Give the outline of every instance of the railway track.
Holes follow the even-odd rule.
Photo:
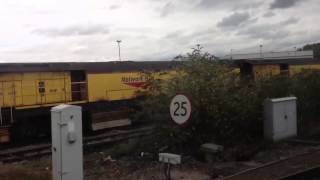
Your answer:
[[[115,143],[121,141],[148,135],[152,133],[153,127],[150,126],[146,127],[141,127],[133,129],[125,130],[115,130],[108,132],[96,135],[83,138],[83,147],[85,151],[95,147]],[[37,144],[18,147],[0,150],[0,162],[4,163],[11,162],[19,161],[52,154],[51,153],[51,143],[44,143],[42,144]]]
[[[253,180],[257,179],[270,180],[279,180],[286,179],[292,176],[306,172],[316,168],[320,168],[320,146],[317,146],[313,151],[284,159],[276,161],[271,162],[255,168],[243,171],[234,175],[224,178],[226,180],[249,180],[247,179]]]

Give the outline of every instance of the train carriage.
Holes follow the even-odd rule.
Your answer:
[[[62,63],[4,63],[0,64],[0,142],[6,142],[10,141],[10,137],[18,137],[33,136],[50,132],[50,108],[61,103],[82,105],[85,119],[84,127],[93,130],[97,130],[119,126],[128,125],[132,122],[128,118],[128,116],[133,100],[137,98],[137,90],[142,90],[145,80],[140,72],[145,71],[170,71],[174,65],[174,62],[164,61],[154,61],[136,62],[127,61],[123,62],[84,62]]]

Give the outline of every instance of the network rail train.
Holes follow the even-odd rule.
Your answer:
[[[121,126],[128,125],[132,122],[128,118],[134,100],[138,98],[137,90],[143,91],[143,87],[145,83],[145,78],[141,72],[145,71],[162,72],[171,70],[174,62],[170,61],[137,62],[126,61],[122,62],[83,62],[61,63],[0,63],[0,142],[8,142],[15,138],[31,137],[50,132],[50,108],[61,103],[78,105],[82,106],[83,112],[84,126],[92,131]]]
[[[146,80],[141,72],[147,71],[156,72],[163,74],[162,79],[168,78],[168,74],[174,73],[174,67],[181,63],[177,61],[148,61],[140,62],[126,61],[122,62],[116,61],[114,62],[94,62],[50,63],[0,63],[0,143],[7,142],[16,138],[34,137],[40,135],[50,133],[50,108],[61,103],[70,104],[74,104],[82,106],[84,123],[83,126],[85,130],[94,131],[115,127],[130,125],[131,121],[128,117],[140,96],[136,91],[145,91],[144,87]],[[255,79],[280,74],[285,74],[292,75],[306,69],[320,70],[320,60],[308,57],[307,58],[284,58],[272,59],[265,58],[261,59],[240,59],[224,60],[234,65],[233,67],[242,75],[246,77],[250,76]]]

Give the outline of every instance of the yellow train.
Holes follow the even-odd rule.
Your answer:
[[[136,90],[143,90],[145,80],[141,73],[143,71],[170,71],[174,62],[163,61],[143,62],[94,62],[72,63],[4,63],[0,64],[0,142],[8,142],[13,137],[20,137],[31,136],[48,133],[50,130],[50,107],[63,103],[70,104],[77,104],[83,106],[84,126],[92,130],[97,130],[119,126],[128,125],[132,122],[127,118],[134,101],[138,96]]]
[[[138,90],[143,91],[145,80],[141,73],[144,71],[165,72],[163,71],[173,72],[173,68],[180,62],[170,61],[162,61],[134,62],[126,61],[124,62],[110,62],[56,63],[4,63],[0,64],[0,142],[7,142],[14,137],[38,136],[50,132],[50,108],[61,103],[72,104],[76,104],[82,106],[83,111],[84,123],[83,127],[90,130],[97,130],[119,126],[130,125],[131,121],[128,117],[130,112],[135,105],[135,100],[139,99]],[[257,79],[282,73],[290,75],[299,72],[303,69],[320,69],[320,64],[318,60],[311,59],[307,60],[241,60],[233,61],[236,70],[239,70],[241,75],[249,75],[255,79]],[[162,78],[167,78],[165,74]]]
[[[250,76],[256,80],[268,77],[275,75],[282,74],[286,75],[291,76],[300,72],[307,69],[311,70],[320,70],[320,61],[316,59],[268,59],[260,60],[262,59],[258,59],[256,60],[237,60],[233,61],[233,65],[234,63],[238,69],[239,67],[240,74],[244,76]]]

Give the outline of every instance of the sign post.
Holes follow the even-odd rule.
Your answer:
[[[173,121],[177,124],[181,126],[187,123],[187,122],[190,118],[192,109],[191,106],[191,102],[188,97],[182,94],[178,94],[172,98],[170,105],[170,114]],[[171,165],[176,165],[181,163],[181,155],[174,154],[170,153],[159,153],[159,161],[164,163],[167,165],[165,170],[165,174],[166,180],[171,180],[171,172],[170,174],[171,169]]]
[[[191,102],[188,97],[182,94],[178,94],[172,98],[170,105],[170,114],[172,119],[176,124],[180,125],[184,125],[190,118],[192,109],[191,104]]]

